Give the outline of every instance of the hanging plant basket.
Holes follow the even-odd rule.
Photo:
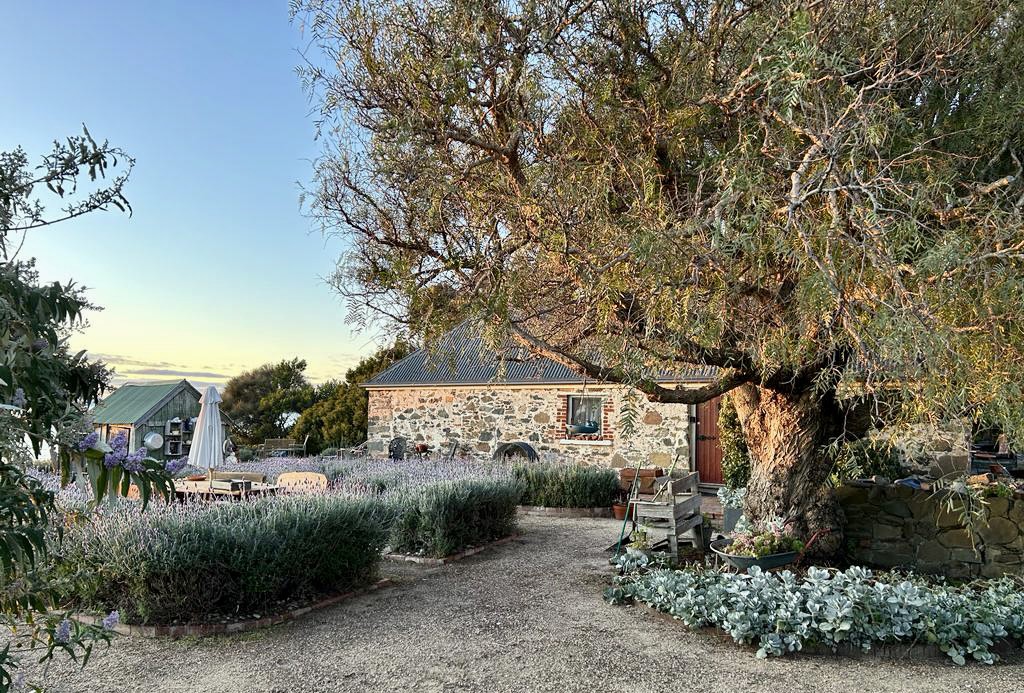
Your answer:
[[[732,543],[732,539],[721,539],[711,542],[710,549],[720,556],[729,564],[738,570],[745,571],[752,566],[757,566],[763,570],[767,570],[787,565],[795,561],[799,554],[795,551],[767,555],[762,557],[744,556],[728,553],[728,547]]]
[[[567,425],[567,430],[569,434],[579,435],[582,434],[597,434],[600,428],[598,422],[589,421],[579,424],[571,424]]]

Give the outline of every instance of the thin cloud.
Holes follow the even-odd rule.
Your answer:
[[[143,368],[127,370],[124,373],[125,376],[171,376],[189,378],[226,379],[231,377],[225,374],[207,371],[197,371],[182,369],[160,368]]]
[[[116,366],[120,365],[125,366],[138,366],[156,368],[183,368],[183,364],[177,364],[168,362],[140,360],[115,354],[111,354],[96,352],[88,352],[92,358],[103,361]]]

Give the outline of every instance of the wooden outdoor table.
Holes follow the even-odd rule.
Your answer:
[[[177,480],[174,485],[176,496],[181,499],[193,496],[211,499],[236,500],[251,496],[264,496],[276,494],[279,487],[275,485],[263,483],[252,483],[248,490],[231,490],[219,488],[211,488],[210,482],[206,480],[200,481]]]

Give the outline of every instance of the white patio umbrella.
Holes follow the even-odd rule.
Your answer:
[[[207,469],[209,472],[223,464],[223,449],[224,439],[219,408],[221,398],[215,386],[208,386],[200,400],[201,408],[199,416],[196,422],[188,458],[189,465]]]

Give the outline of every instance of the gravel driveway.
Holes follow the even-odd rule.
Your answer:
[[[384,568],[399,584],[275,628],[237,636],[178,641],[120,638],[108,649],[98,649],[84,672],[62,663],[51,667],[46,678],[53,691],[150,691],[299,692],[420,690],[425,691],[776,691],[782,693],[860,691],[1024,691],[1023,660],[991,667],[977,665],[960,668],[941,660],[896,662],[869,656],[852,660],[823,656],[803,656],[767,661],[755,659],[750,651],[687,629],[642,607],[610,607],[599,596],[608,576],[607,555],[600,550],[616,536],[619,525],[612,520],[523,518],[521,539],[440,569],[391,564]]]

